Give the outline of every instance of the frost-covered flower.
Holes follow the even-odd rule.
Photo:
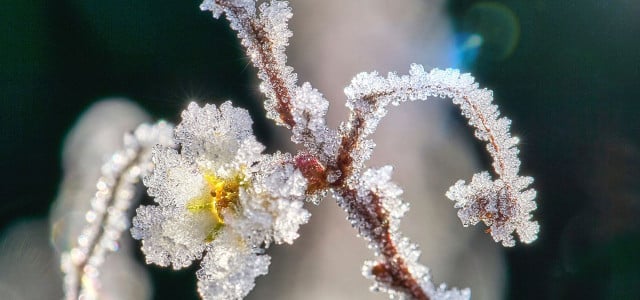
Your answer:
[[[201,268],[197,273],[199,292],[204,299],[235,299],[244,297],[253,288],[255,277],[266,274],[271,259],[263,250],[271,243],[292,243],[297,236],[299,226],[307,222],[310,215],[302,206],[306,188],[306,181],[300,172],[293,167],[291,155],[285,154],[263,155],[264,146],[256,141],[251,129],[252,122],[246,110],[232,107],[229,101],[216,108],[215,104],[201,107],[192,102],[182,114],[182,122],[176,127],[174,136],[178,149],[158,146],[154,149],[152,160],[155,165],[154,171],[144,179],[148,192],[159,205],[141,206],[136,210],[137,214],[133,221],[132,236],[142,241],[142,248],[147,262],[178,269],[188,266],[195,260],[202,259]]]

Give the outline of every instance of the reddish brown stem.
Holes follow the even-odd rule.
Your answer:
[[[337,187],[346,185],[346,180],[351,176],[353,169],[353,160],[351,153],[357,146],[360,135],[364,126],[364,118],[358,116],[352,120],[352,130],[346,134],[342,136],[341,144],[339,149],[335,167],[340,173],[340,177],[332,184]]]
[[[316,157],[307,153],[303,153],[299,154],[295,157],[295,164],[296,166],[307,180],[308,184],[306,193],[310,195],[318,191],[326,189],[328,186],[326,170],[325,168]]]
[[[418,283],[409,270],[403,258],[398,252],[398,250],[391,236],[388,212],[383,208],[380,197],[374,193],[370,193],[371,202],[366,204],[356,200],[357,194],[355,190],[344,188],[342,194],[344,201],[344,208],[350,216],[355,215],[361,223],[366,224],[361,230],[360,234],[370,239],[373,244],[375,244],[383,258],[382,262],[372,268],[372,273],[378,282],[384,283],[396,290],[403,292],[414,299],[427,300],[429,297]],[[369,209],[371,204],[374,209]]]
[[[427,300],[429,298],[409,270],[403,258],[398,252],[397,247],[392,239],[388,212],[384,208],[378,195],[370,192],[371,201],[367,203],[358,200],[357,192],[347,186],[346,181],[352,170],[353,159],[350,154],[357,145],[359,136],[364,123],[363,118],[356,118],[353,123],[354,127],[350,134],[343,137],[336,164],[336,168],[342,172],[341,178],[331,184],[327,182],[326,171],[317,158],[309,154],[298,155],[295,160],[296,165],[301,171],[309,183],[308,192],[314,192],[328,187],[332,188],[340,194],[344,200],[340,203],[349,215],[365,226],[360,229],[360,234],[369,239],[379,250],[383,261],[372,269],[372,274],[378,282],[383,283],[396,290],[409,295],[414,299]]]
[[[276,109],[283,123],[292,128],[295,124],[290,105],[291,95],[285,80],[282,75],[278,70],[273,44],[263,26],[259,23],[257,18],[251,18],[244,8],[234,6],[227,1],[221,0],[217,0],[215,3],[228,9],[227,13],[231,14],[240,21],[246,32],[250,33],[250,37],[254,38],[255,49],[258,54],[258,60],[254,62],[255,66],[262,71],[266,75],[269,87],[272,87],[276,100]]]

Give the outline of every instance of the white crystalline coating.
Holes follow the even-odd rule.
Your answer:
[[[232,162],[242,146],[251,148],[255,148],[256,142],[251,145],[243,145],[243,143],[255,141],[251,127],[253,123],[249,114],[246,110],[232,107],[231,102],[227,101],[220,105],[219,110],[213,105],[207,104],[202,108],[192,102],[182,114],[182,121],[175,129],[175,140],[182,145],[181,155],[190,161],[201,161],[208,164],[206,168],[215,171],[226,163]],[[252,149],[259,154],[264,149]]]
[[[267,117],[273,119],[280,125],[290,126],[293,121],[292,141],[304,144],[312,154],[317,155],[320,161],[324,162],[336,156],[339,138],[336,131],[328,128],[325,123],[329,103],[317,90],[313,89],[309,83],[305,83],[301,86],[296,85],[297,77],[292,68],[286,65],[287,58],[285,52],[288,41],[292,34],[288,27],[288,22],[292,15],[291,9],[286,1],[272,1],[260,5],[256,12],[255,1],[239,1],[207,0],[200,7],[204,10],[210,10],[214,13],[214,17],[219,17],[224,12],[233,30],[237,31],[240,40],[253,64],[258,70],[258,76],[261,81],[260,88],[267,98],[264,103],[267,113]],[[290,113],[291,120],[283,120],[282,111],[278,111],[279,104],[287,106],[285,114]]]
[[[429,299],[438,300],[466,300],[471,299],[471,293],[469,288],[462,289],[454,288],[448,289],[446,284],[443,283],[436,287],[433,282],[428,268],[417,262],[420,252],[415,244],[410,243],[407,239],[403,239],[406,240],[399,244],[401,251],[400,255],[406,257],[412,257],[412,260],[407,261],[408,268],[413,277],[417,279],[418,283]],[[381,263],[376,261],[365,261],[362,269],[362,273],[365,277],[375,281],[370,290],[377,292],[384,292],[388,293],[391,299],[409,299],[408,296],[381,282],[375,280],[375,276],[372,275],[372,271],[375,266]]]
[[[272,233],[273,239],[277,244],[284,243],[292,244],[295,239],[299,236],[298,231],[300,225],[307,223],[311,215],[303,206],[307,184],[306,180],[299,170],[295,169],[291,161],[290,155],[277,153],[268,159],[265,159],[261,165],[261,170],[255,181],[255,190],[265,198],[272,199],[262,206],[273,216],[272,225]]]
[[[429,269],[425,266],[419,263],[418,259],[421,253],[418,246],[407,239],[399,236],[394,237],[396,240],[401,239],[397,243],[400,254],[406,258],[406,262],[411,273],[418,279],[418,283],[428,296],[430,299],[439,300],[466,300],[471,299],[470,290],[469,288],[459,289],[455,287],[448,289],[446,284],[442,283],[436,287],[434,283]]]
[[[489,227],[491,234],[495,241],[509,247],[515,245],[512,234],[515,230],[523,243],[529,243],[536,239],[539,228],[538,223],[530,220],[532,211],[536,208],[534,200],[536,192],[532,189],[521,191],[533,180],[522,180],[519,186],[515,185],[511,192],[515,191],[515,198],[520,200],[515,203],[510,202],[506,194],[507,188],[502,180],[492,180],[486,171],[473,176],[471,183],[467,185],[461,180],[451,187],[446,196],[456,202],[455,208],[460,208],[458,215],[465,226],[474,225],[482,221]],[[530,179],[530,177],[521,177]]]
[[[320,156],[321,159],[327,157],[334,157],[337,152],[339,139],[336,131],[329,129],[326,124],[326,116],[329,106],[329,102],[315,89],[308,83],[304,83],[302,86],[295,89],[295,95],[292,100],[291,105],[292,114],[295,124],[292,130],[293,135],[291,140],[297,143],[303,143],[307,149]]]
[[[284,53],[285,48],[288,44],[288,39],[292,36],[292,32],[288,28],[288,22],[292,15],[291,9],[286,1],[272,1],[268,4],[264,3],[259,7],[260,13],[259,17],[261,22],[264,27],[264,30],[267,34],[267,38],[273,46],[277,48],[276,53],[283,53],[283,65],[286,60],[286,56]]]
[[[153,172],[142,179],[147,189],[147,195],[154,197],[154,201],[163,206],[183,206],[190,200],[201,194],[206,188],[206,183],[194,164],[183,155],[179,154],[177,150],[160,146],[154,149],[152,156],[152,161],[155,167]]]
[[[430,299],[470,299],[470,293],[468,289],[446,289],[446,285],[442,284],[436,288],[433,282],[428,268],[419,262],[421,252],[418,246],[400,233],[399,228],[400,219],[409,209],[408,204],[401,200],[402,189],[391,181],[392,166],[386,166],[379,169],[369,169],[361,174],[357,187],[357,201],[364,201],[370,209],[375,210],[371,195],[375,195],[379,200],[384,212],[388,215],[387,219],[389,226],[390,237],[398,253],[397,257],[403,260],[410,274],[415,278],[422,289]],[[372,271],[373,267],[385,261],[366,261],[362,269],[363,275],[375,281],[371,288],[374,291],[387,292],[391,298],[397,297],[403,300],[406,295],[383,282],[376,281]],[[381,249],[375,237],[382,228],[371,228],[369,224],[357,215],[351,215],[350,219],[361,235],[369,240],[371,248],[375,250],[377,256],[381,256]]]
[[[303,206],[307,182],[300,172],[290,163],[291,157],[287,154],[277,153],[271,156],[264,156],[261,162],[256,167],[251,192],[256,195],[252,197],[240,197],[241,214],[227,216],[229,225],[239,229],[240,233],[248,244],[258,247],[263,243],[275,242],[277,244],[286,243],[291,244],[299,236],[298,231],[300,225],[307,223],[311,215]]]
[[[301,172],[293,167],[291,156],[278,153],[271,155],[263,155],[264,146],[257,142],[251,131],[251,119],[245,110],[232,107],[228,101],[218,107],[212,105],[198,106],[192,102],[182,114],[183,120],[175,129],[175,138],[180,150],[160,145],[154,148],[152,159],[155,169],[143,179],[149,193],[158,205],[142,206],[137,209],[131,232],[134,238],[142,240],[142,249],[147,262],[176,269],[188,266],[195,260],[203,258],[202,268],[198,273],[198,289],[204,299],[235,299],[243,297],[252,289],[256,276],[266,274],[269,258],[261,252],[272,243],[292,243],[298,236],[298,227],[308,221],[310,215],[302,206],[304,200],[307,183]],[[212,200],[217,199],[233,199],[221,204]],[[234,185],[236,190],[226,190],[226,186]],[[218,208],[217,204],[229,206]]]
[[[127,212],[135,203],[136,186],[141,176],[150,173],[154,165],[150,163],[151,149],[156,145],[174,147],[173,132],[173,127],[165,122],[161,121],[153,125],[145,124],[140,125],[133,133],[125,134],[124,139],[124,149],[117,152],[101,167],[102,176],[96,186],[98,190],[91,202],[91,208],[86,214],[86,224],[77,239],[77,245],[69,251],[61,255],[61,267],[65,275],[65,294],[67,299],[74,299],[81,297],[88,299],[93,299],[99,295],[100,285],[99,279],[101,268],[107,254],[117,250],[122,232],[129,227]]]
[[[293,68],[286,66],[287,57],[285,53],[286,46],[288,46],[288,39],[292,36],[292,32],[288,28],[288,22],[292,15],[291,10],[287,2],[281,1],[272,1],[269,3],[263,3],[260,7],[261,13],[256,21],[262,26],[269,42],[265,44],[257,41],[253,43],[246,42],[243,38],[243,44],[247,49],[247,54],[251,57],[253,64],[259,69],[258,76],[263,82],[260,85],[260,90],[268,97],[264,104],[267,111],[267,117],[274,119],[279,124],[283,124],[279,114],[276,110],[276,105],[279,99],[278,92],[282,92],[293,93],[297,79],[297,75],[293,72]],[[265,59],[265,55],[258,48],[268,46],[272,54]],[[245,34],[249,39],[253,38],[251,32]],[[274,82],[273,78],[280,78],[281,82]],[[243,34],[239,31],[239,36]]]
[[[365,197],[371,192],[372,192],[379,196],[384,209],[389,213],[392,221],[397,220],[405,215],[409,208],[408,203],[402,201],[400,197],[403,192],[401,188],[391,181],[392,166],[386,166],[379,169],[370,169],[365,171],[361,176],[361,182],[358,188],[358,193],[360,197]],[[392,225],[392,229],[396,229],[396,227]]]
[[[417,244],[412,243],[408,238],[403,237],[399,234],[395,234],[393,237],[396,242],[397,247],[401,256],[404,257],[409,270],[418,281],[418,283],[429,297],[430,299],[439,300],[466,300],[470,299],[470,290],[467,288],[462,289],[454,288],[447,289],[446,283],[441,283],[437,288],[433,282],[432,277],[428,268],[418,262],[421,252]]]
[[[273,228],[273,235],[275,243],[285,243],[292,244],[294,240],[299,237],[298,230],[301,224],[307,224],[310,214],[307,210],[303,208],[303,201],[290,201],[283,199],[278,199],[273,205],[273,209],[279,212],[274,221]]]
[[[301,87],[296,89],[296,93],[294,99],[296,105],[292,111],[293,116],[296,124],[292,129],[293,134],[292,139],[294,142],[299,143],[304,142],[308,130],[313,134],[326,129],[325,116],[329,106],[328,101],[315,89],[308,83],[304,83]]]
[[[228,1],[220,0],[205,0],[200,6],[200,10],[210,10],[213,14],[213,18],[219,18],[224,11],[224,9],[218,4],[219,2],[232,3],[233,6],[242,8],[246,10],[248,14],[253,15],[255,14],[255,0],[226,0]]]
[[[198,291],[203,299],[242,299],[255,287],[254,279],[258,276],[267,274],[270,261],[270,256],[256,252],[254,248],[246,247],[237,236],[233,236],[230,232],[226,232],[219,235],[208,247],[207,252],[201,264],[202,268],[197,271],[198,283]]]
[[[512,232],[516,231],[522,242],[529,243],[536,239],[539,228],[537,221],[531,221],[531,212],[536,209],[534,189],[527,189],[534,179],[519,175],[520,162],[517,149],[518,139],[511,136],[509,131],[511,122],[507,117],[501,117],[497,107],[493,102],[492,92],[486,89],[480,89],[472,76],[452,69],[443,70],[435,69],[426,73],[421,65],[413,64],[408,75],[400,76],[390,72],[386,78],[380,76],[375,72],[358,74],[344,91],[348,98],[347,106],[352,112],[349,123],[343,124],[341,130],[344,133],[354,129],[354,120],[364,120],[358,124],[363,128],[359,137],[361,146],[367,141],[366,137],[374,131],[380,120],[387,112],[386,107],[390,104],[396,105],[404,101],[423,100],[432,97],[451,98],[454,104],[458,105],[471,126],[475,128],[475,137],[487,143],[486,148],[493,160],[493,168],[498,177],[495,181],[485,172],[476,175],[468,187],[461,180],[448,190],[447,197],[456,202],[456,207],[461,209],[458,215],[465,226],[475,224],[482,220],[489,226],[494,240],[499,241],[505,246],[514,246]],[[370,150],[360,146],[351,153],[357,167],[369,156]]]
[[[208,234],[207,229],[213,221],[205,214],[186,214],[177,211],[177,207],[141,206],[136,211],[136,216],[133,223],[132,236],[136,239],[143,240],[142,249],[147,263],[152,263],[162,266],[171,266],[175,269],[180,269],[189,266],[195,259],[200,259],[205,248],[204,242]]]
[[[255,1],[245,0],[238,1],[228,0],[205,0],[200,9],[213,11],[214,17],[219,17],[223,12],[229,21],[231,28],[237,32],[242,45],[246,48],[246,53],[258,71],[258,77],[263,81],[260,85],[260,90],[266,95],[267,99],[264,104],[267,111],[267,117],[273,119],[280,125],[285,124],[276,110],[277,103],[281,100],[286,102],[292,99],[282,99],[284,92],[291,98],[298,78],[291,67],[286,66],[287,57],[284,52],[292,33],[288,28],[288,21],[292,15],[291,10],[286,1],[273,1],[260,5],[257,15]],[[281,93],[280,98],[277,92]]]

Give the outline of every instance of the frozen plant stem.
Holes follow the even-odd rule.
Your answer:
[[[100,280],[100,269],[104,262],[108,252],[117,251],[119,247],[119,242],[122,232],[128,228],[130,222],[127,218],[128,211],[136,201],[136,197],[139,193],[137,186],[141,177],[147,174],[153,166],[150,163],[150,148],[157,144],[172,145],[169,137],[173,129],[170,125],[161,121],[154,125],[141,124],[132,134],[126,134],[124,138],[124,150],[114,153],[111,157],[101,168],[101,176],[96,185],[97,191],[91,202],[91,208],[85,215],[86,224],[77,239],[77,245],[61,256],[61,268],[65,272],[64,285],[66,299],[77,299],[81,297],[93,299],[98,297],[101,289]]]
[[[278,114],[281,122],[292,128],[295,124],[290,108],[291,96],[293,93],[292,78],[295,82],[295,75],[291,74],[291,69],[287,69],[284,64],[285,62],[283,57],[284,45],[278,44],[269,37],[274,32],[267,31],[267,25],[264,21],[269,21],[264,19],[255,18],[255,7],[253,3],[245,1],[244,5],[238,5],[233,1],[218,0],[214,3],[224,10],[228,17],[231,23],[231,27],[238,32],[243,44],[251,55],[250,58],[254,65],[259,68],[259,77],[267,83],[263,86],[267,97],[275,99],[275,110]],[[288,32],[284,38],[288,38],[291,35]]]
[[[117,155],[102,168],[110,171],[104,172],[97,185],[98,190],[91,204],[93,209],[88,212],[85,218],[88,223],[78,239],[78,247],[73,248],[68,254],[63,254],[63,269],[66,273],[65,280],[65,289],[68,299],[75,299],[84,294],[91,293],[97,288],[92,285],[93,279],[90,274],[95,272],[103,262],[106,250],[117,250],[117,241],[111,241],[109,248],[104,247],[106,235],[106,228],[100,224],[108,224],[111,216],[106,209],[113,206],[117,198],[119,202],[132,201],[135,194],[135,185],[138,181],[134,166],[139,157],[139,151],[132,150],[125,156]]]

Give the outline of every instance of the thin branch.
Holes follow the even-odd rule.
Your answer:
[[[141,177],[147,174],[152,169],[150,153],[151,148],[157,144],[173,147],[174,143],[172,135],[173,127],[165,122],[161,121],[153,125],[140,124],[133,133],[124,135],[124,148],[116,153],[101,167],[101,176],[96,186],[97,190],[91,201],[91,208],[85,215],[85,226],[76,240],[77,244],[67,252],[61,254],[61,268],[65,274],[64,287],[66,299],[77,299],[83,297],[90,299],[98,297],[100,290],[100,282],[99,278],[102,266],[108,253],[119,249],[119,245],[122,234],[130,225],[128,218],[128,212],[136,201],[137,187]]]
[[[385,79],[374,72],[358,74],[345,90],[349,99],[347,106],[352,109],[351,120],[364,118],[364,123],[357,128],[353,126],[342,126],[349,131],[341,133],[345,136],[358,136],[358,144],[364,143],[367,136],[373,133],[380,120],[387,112],[386,107],[390,104],[398,104],[406,101],[425,100],[431,97],[451,98],[452,102],[460,107],[461,112],[475,129],[475,135],[479,140],[487,142],[487,150],[493,160],[493,167],[498,179],[492,180],[487,172],[476,174],[469,185],[465,185],[463,181],[458,181],[447,193],[447,197],[457,202],[456,207],[461,209],[458,214],[465,227],[482,221],[490,228],[486,231],[491,233],[494,239],[506,246],[514,246],[512,234],[516,230],[522,242],[528,243],[536,239],[539,225],[535,221],[531,221],[531,213],[535,208],[535,190],[529,188],[533,178],[519,175],[520,162],[517,147],[518,139],[511,136],[509,129],[511,121],[505,117],[501,117],[496,105],[492,103],[493,99],[492,92],[486,89],[480,89],[470,74],[461,74],[456,70],[440,70],[436,69],[426,73],[420,65],[412,65],[409,75],[401,76],[391,73]],[[354,147],[350,156],[355,160],[368,154],[369,149]],[[340,148],[340,153],[348,151]],[[356,131],[365,133],[359,135]]]
[[[351,216],[355,216],[364,226],[359,228],[361,235],[368,238],[380,252],[383,258],[383,262],[373,267],[372,274],[376,280],[410,296],[413,299],[425,300],[430,299],[420,285],[408,268],[403,257],[399,253],[398,249],[391,236],[390,217],[388,213],[382,204],[379,196],[372,192],[369,195],[373,209],[357,200],[357,192],[352,189],[343,189],[340,194],[345,201],[339,201],[340,205]]]
[[[91,201],[91,208],[86,214],[86,225],[77,239],[77,245],[68,252],[62,254],[62,268],[65,273],[65,291],[67,299],[77,299],[81,296],[96,294],[96,285],[100,267],[104,261],[107,251],[114,251],[118,249],[118,241],[121,234],[126,227],[121,226],[120,222],[126,222],[125,218],[127,210],[131,207],[135,196],[136,185],[139,181],[140,170],[139,166],[141,155],[140,149],[126,149],[115,154],[102,168],[102,175],[97,184],[98,189],[94,197]]]
[[[292,89],[292,85],[287,83],[287,74],[283,72],[284,68],[283,62],[279,61],[276,46],[269,37],[270,33],[266,31],[263,23],[255,16],[255,12],[251,12],[247,11],[246,7],[234,5],[233,1],[223,0],[215,0],[214,3],[223,8],[233,28],[242,34],[240,38],[250,54],[249,56],[255,67],[259,69],[262,79],[266,81],[266,84],[271,90],[275,99],[275,109],[278,114],[281,121],[289,128],[293,128],[295,124],[290,105],[293,93]]]

